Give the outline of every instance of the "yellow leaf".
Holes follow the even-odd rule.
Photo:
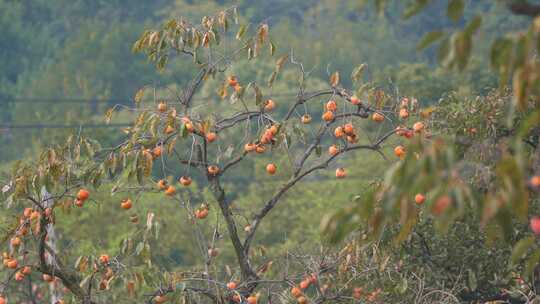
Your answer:
[[[339,83],[340,79],[340,76],[338,71],[337,71],[333,73],[330,78],[330,83],[332,87],[336,87]]]

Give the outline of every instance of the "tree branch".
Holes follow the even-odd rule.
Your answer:
[[[513,14],[518,15],[533,17],[540,15],[540,4],[532,4],[525,0],[516,0],[508,4],[508,8]]]

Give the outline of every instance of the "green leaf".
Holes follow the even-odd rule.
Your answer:
[[[405,10],[403,18],[407,19],[419,13],[425,6],[431,2],[431,0],[416,0],[416,1],[410,4]]]
[[[271,40],[269,43],[270,54],[272,57],[275,53],[276,49],[275,45]]]
[[[444,37],[445,33],[442,31],[434,31],[430,32],[425,35],[417,46],[417,50],[421,50],[424,49],[433,43],[440,39]]]
[[[461,18],[464,10],[465,4],[463,0],[450,0],[448,4],[448,8],[447,11],[448,17],[454,21],[454,22],[458,22]]]
[[[247,26],[245,25],[241,25],[239,28],[238,33],[237,31],[236,38],[237,40],[241,40],[245,33],[247,29]]]
[[[534,243],[536,238],[533,236],[529,236],[518,241],[514,247],[512,251],[511,258],[510,257],[511,264],[515,264],[525,255],[527,251]]]
[[[535,268],[538,264],[540,261],[540,250],[536,250],[530,257],[526,262],[525,266],[524,275],[526,277],[530,277],[530,276],[533,272]]]
[[[469,35],[473,35],[478,30],[482,23],[482,17],[480,16],[475,16],[467,25],[464,30],[465,34],[471,36]]]
[[[363,72],[367,66],[367,64],[366,63],[362,63],[362,64],[358,66],[353,70],[351,74],[351,78],[353,81],[357,81],[361,80],[362,74]]]

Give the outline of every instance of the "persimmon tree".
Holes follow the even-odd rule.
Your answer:
[[[258,258],[254,250],[260,226],[275,208],[287,208],[280,203],[290,190],[301,186],[303,179],[330,168],[338,179],[347,178],[347,166],[332,169],[335,161],[351,153],[378,153],[384,158],[383,145],[393,137],[414,138],[430,137],[415,98],[390,95],[362,80],[363,63],[350,75],[356,89],[347,89],[341,85],[339,71],[330,74],[327,88],[312,90],[306,85],[309,74],[291,51],[273,59],[276,49],[267,23],[239,25],[236,9],[232,8],[194,23],[183,18],[168,21],[160,29],[145,31],[134,44],[134,51],[143,53],[162,71],[173,60],[192,60],[195,72],[192,81],[176,84],[184,89],[145,87],[135,94],[132,111],[137,116],[132,126],[124,129],[125,138],[114,147],[104,148],[95,140],[74,135],[61,145],[47,148],[34,160],[16,163],[2,191],[7,209],[13,216],[5,236],[3,259],[8,274],[0,286],[0,303],[36,303],[47,297],[43,286],[50,286],[49,297],[53,303],[95,303],[126,302],[229,303],[286,302],[294,299],[299,303],[332,303],[364,298],[375,301],[380,297],[381,289],[365,290],[354,286],[354,281],[386,268],[377,266],[362,268],[359,247],[349,244],[341,251],[324,248],[318,252],[300,252],[270,259]],[[134,227],[133,232],[123,237],[119,250],[95,255],[71,256],[55,233],[60,217],[75,216],[67,211],[73,208],[86,209],[101,204],[97,197],[103,195],[107,185],[118,205],[105,207],[125,212],[137,204],[144,204],[144,193],[159,193],[166,203],[173,203],[185,210],[185,223],[192,226],[200,254],[200,265],[189,271],[166,271],[152,260],[150,240],[159,238],[160,224],[154,213],[129,215]],[[246,211],[236,207],[225,185],[232,176],[242,174],[237,168],[245,160],[258,157],[267,160],[265,169],[269,176],[286,176],[285,180],[268,199],[263,197]],[[237,61],[257,59],[275,60],[275,69],[264,84],[234,76],[229,70]],[[293,99],[282,99],[271,89],[285,67],[298,72],[297,94]],[[204,84],[211,81],[221,84],[215,88],[217,101],[199,102],[196,96]],[[220,246],[230,246],[234,259],[225,263],[221,257]],[[195,193],[206,191],[214,198],[201,204]],[[405,148],[401,145],[392,149],[397,157],[406,157]],[[215,110],[211,102],[230,104],[224,112]],[[118,106],[107,112],[107,123],[117,110],[127,106]],[[171,92],[173,98],[160,98],[159,92]],[[182,175],[171,175],[179,164]],[[171,238],[175,231],[165,231]]]
[[[336,242],[353,233],[366,234],[365,240],[378,240],[383,235],[399,243],[410,242],[426,224],[433,224],[438,231],[449,232],[469,217],[482,229],[478,234],[489,245],[500,241],[507,245],[507,263],[501,267],[505,277],[503,286],[513,286],[515,279],[519,281],[516,301],[538,301],[536,289],[538,285],[537,269],[540,258],[537,237],[540,233],[537,209],[539,180],[538,166],[540,157],[538,139],[539,121],[538,94],[539,82],[538,43],[540,39],[539,6],[529,1],[501,1],[508,9],[508,13],[530,17],[530,25],[515,33],[503,33],[493,41],[489,56],[492,69],[499,76],[500,88],[486,96],[467,98],[451,95],[429,109],[432,114],[428,122],[439,133],[432,141],[416,140],[406,147],[408,153],[403,162],[396,163],[388,172],[384,182],[356,198],[354,204],[325,219],[325,229]],[[429,32],[419,44],[420,49],[439,41],[438,52],[441,64],[450,69],[461,70],[465,69],[473,51],[475,33],[481,28],[482,16],[472,16],[462,30]],[[463,20],[466,1],[448,0],[448,17],[456,22]],[[412,17],[433,2],[417,0],[412,2],[404,13],[405,18]],[[507,289],[492,297],[480,294],[475,300],[486,301],[511,299]],[[384,1],[375,1],[380,9],[384,9]]]

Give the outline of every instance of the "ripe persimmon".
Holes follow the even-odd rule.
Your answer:
[[[228,81],[229,86],[234,87],[238,84],[238,81],[236,76],[232,75],[233,76],[229,76]]]
[[[340,138],[344,136],[345,134],[344,129],[343,131],[343,127],[339,126],[337,127],[336,127],[334,131],[334,135],[336,138]]]
[[[160,146],[156,146],[152,151],[152,153],[154,157],[155,158],[160,157],[162,154],[162,147]]]
[[[258,300],[259,299],[255,296],[254,295],[250,296],[246,299],[248,304],[257,304]]]
[[[324,121],[329,122],[333,120],[334,118],[334,113],[331,111],[327,111],[323,113],[322,118]]]
[[[168,300],[168,298],[164,295],[159,295],[154,298],[154,302],[157,304],[161,304],[167,302]]]
[[[327,102],[326,106],[326,110],[329,111],[335,112],[337,109],[337,104],[335,100],[331,100]]]
[[[266,172],[267,170],[268,174],[273,175],[275,174],[277,170],[277,166],[275,164],[271,163],[266,166]]]
[[[207,208],[203,208],[201,209],[197,209],[194,214],[197,219],[203,219],[207,217],[209,213],[209,210]]]
[[[420,193],[419,193],[415,195],[415,201],[418,205],[422,205],[425,201],[425,199],[426,199],[424,195]]]
[[[25,275],[29,275],[33,272],[32,271],[30,266],[25,266],[24,268],[23,266],[22,273]]]
[[[2,296],[0,296],[0,304],[7,304],[7,303],[6,299]]]
[[[83,207],[84,205],[84,201],[77,199],[76,199],[74,203],[77,207]]]
[[[345,133],[345,134],[349,135],[353,135],[355,133],[354,126],[353,127],[352,123],[348,123],[343,126],[343,130]]]
[[[214,142],[217,138],[217,134],[213,132],[208,132],[205,137],[206,137],[206,139],[209,143]]]
[[[174,186],[170,185],[166,188],[165,193],[170,196],[171,196],[175,194],[176,192],[176,190]]]
[[[399,116],[401,119],[405,119],[409,117],[409,111],[408,113],[407,109],[403,108],[399,110]]]
[[[219,167],[215,165],[212,165],[208,166],[207,170],[208,174],[212,175],[213,176],[217,175],[219,172]]]
[[[351,96],[350,100],[351,104],[356,105],[362,104],[361,103],[360,99],[356,96],[352,95],[354,96]]]
[[[299,285],[300,289],[307,289],[309,287],[310,283],[310,281],[308,280],[304,280],[302,281],[301,281]]]
[[[350,135],[349,134],[346,138],[349,143],[353,144],[358,142],[358,137],[354,134]]]
[[[452,199],[448,195],[444,195],[440,197],[436,200],[436,201],[432,208],[432,213],[437,216],[442,214],[452,203]]]
[[[336,178],[340,179],[345,178],[347,174],[346,173],[345,169],[343,168],[338,168],[335,173],[336,177]]]
[[[237,286],[236,282],[232,281],[228,283],[226,284],[228,285],[226,285],[229,290],[233,290],[237,288]]]
[[[274,101],[271,99],[269,99],[265,101],[264,106],[264,110],[268,112],[272,111],[275,107],[276,106]]]
[[[192,179],[188,176],[183,176],[181,177],[180,177],[179,181],[182,185],[187,186],[191,185],[192,181]]]
[[[50,275],[46,274],[44,274],[43,273],[42,278],[45,282],[52,282],[54,281],[54,277]]]
[[[16,269],[18,266],[18,261],[16,259],[12,258],[8,260],[6,264],[7,268],[12,269]]]
[[[406,152],[405,148],[402,146],[400,145],[394,148],[394,154],[398,157],[403,158],[405,156]]]
[[[335,145],[331,145],[328,150],[329,155],[332,156],[337,155],[339,152],[339,148]]]
[[[167,105],[164,101],[160,101],[162,102],[159,102],[157,108],[159,112],[163,113],[167,111]]]
[[[419,133],[423,131],[425,127],[423,122],[416,122],[415,124],[414,122],[413,128],[414,132]]]
[[[132,207],[132,201],[128,198],[124,200],[121,203],[121,208],[127,210],[131,209]]]
[[[14,247],[17,247],[21,245],[22,244],[22,240],[18,237],[15,237],[10,240],[10,244]]]
[[[530,181],[530,185],[534,187],[540,187],[540,177],[539,175],[535,175],[531,177],[529,183]]]
[[[33,209],[31,208],[25,208],[23,212],[23,214],[25,218],[29,218],[31,214],[33,211]]]
[[[265,152],[266,150],[265,146],[261,145],[257,145],[255,150],[256,152],[257,153],[261,154]]]
[[[377,112],[374,112],[372,116],[372,120],[376,122],[380,122],[384,121],[384,116],[381,114]]]
[[[238,84],[234,86],[234,91],[238,94],[240,94],[242,92],[243,88],[240,84]]]
[[[101,256],[100,254],[99,261],[100,263],[105,265],[109,263],[110,259],[110,257],[106,254],[102,254]]]
[[[159,189],[162,190],[168,189],[167,188],[167,181],[166,181],[162,179],[160,180],[159,180],[157,184]]]
[[[18,271],[16,272],[14,277],[16,281],[22,281],[24,278],[24,274],[20,271]]]
[[[301,122],[304,124],[309,124],[312,120],[312,119],[311,115],[307,114],[304,114],[301,118]]]
[[[297,298],[297,302],[300,304],[307,304],[308,302],[307,298],[303,296],[301,296]]]
[[[80,189],[77,194],[76,198],[79,200],[84,201],[88,199],[89,197],[89,191],[85,189]]]
[[[300,297],[303,294],[301,289],[300,288],[295,286],[295,287],[292,288],[291,291],[292,296],[296,298]]]
[[[530,219],[530,227],[534,234],[536,235],[540,235],[540,217],[534,216]]]
[[[256,150],[257,145],[256,145],[252,143],[246,143],[244,147],[245,152],[250,153],[248,152],[252,152]]]

